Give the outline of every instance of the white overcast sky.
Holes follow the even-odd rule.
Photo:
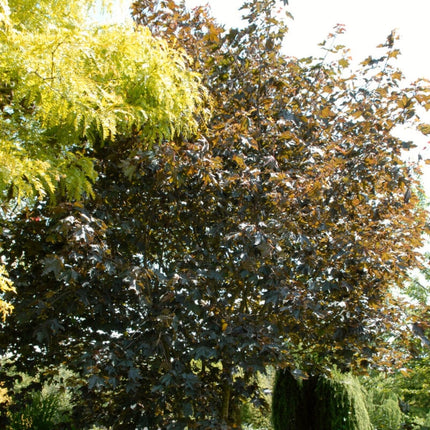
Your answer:
[[[287,36],[285,45],[287,54],[298,57],[302,57],[318,53],[318,45],[332,30],[336,24],[345,24],[347,31],[343,39],[345,45],[351,48],[353,57],[360,60],[369,55],[378,44],[385,42],[386,38],[391,31],[396,29],[400,37],[398,45],[402,53],[399,63],[401,68],[411,80],[421,77],[426,77],[430,79],[430,54],[429,50],[430,36],[430,0],[289,0],[288,9],[295,19],[288,21],[290,30]],[[220,21],[229,25],[234,25],[241,19],[238,10],[243,0],[187,0],[187,4],[191,6],[209,3],[214,14]]]
[[[400,37],[398,44],[402,54],[398,64],[411,80],[421,77],[430,78],[430,52],[429,48],[430,40],[430,0],[289,0],[288,11],[293,15],[294,19],[288,21],[290,29],[286,39],[286,51],[288,55],[299,57],[318,54],[318,45],[332,30],[336,24],[345,24],[347,31],[343,38],[344,44],[351,49],[352,56],[356,59],[360,60],[372,53],[377,45],[384,42],[390,32],[396,29]],[[241,13],[238,9],[244,0],[186,0],[187,6],[192,7],[199,5],[209,4],[213,13],[220,22],[230,26],[234,26],[239,24]],[[119,20],[129,15],[128,6],[132,0],[113,0],[113,4],[117,6],[113,15]]]
[[[397,45],[401,52],[398,62],[399,67],[411,82],[419,78],[430,78],[430,0],[289,0],[288,10],[295,19],[288,21],[289,30],[285,43],[285,51],[288,56],[303,57],[321,54],[318,45],[333,29],[336,24],[345,24],[346,32],[339,41],[351,49],[351,55],[357,63],[376,51],[376,46],[384,42],[391,31],[395,29],[400,38]],[[240,26],[241,12],[238,10],[244,0],[185,0],[189,7],[208,4],[217,20],[227,26]],[[418,149],[424,157],[430,158],[430,147],[429,138],[416,135],[401,136],[408,140],[414,140],[418,145]],[[128,6],[131,0],[113,0],[114,5],[118,5],[113,15],[119,20],[129,15]],[[430,167],[426,166],[424,180],[429,195],[430,193]],[[430,123],[430,114],[426,114],[425,120]]]

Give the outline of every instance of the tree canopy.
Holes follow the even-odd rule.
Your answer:
[[[85,156],[91,158],[95,174],[90,193],[72,194],[73,203],[60,196],[41,200],[4,223],[1,240],[5,263],[19,293],[12,298],[16,311],[4,323],[0,346],[19,357],[19,366],[51,366],[64,362],[79,375],[82,400],[75,415],[84,423],[95,422],[120,428],[139,426],[173,428],[217,428],[239,425],[238,406],[245,397],[261,402],[254,376],[269,364],[292,367],[304,373],[318,374],[335,364],[346,371],[373,365],[383,367],[402,357],[391,344],[388,333],[401,337],[406,333],[401,306],[390,291],[402,287],[408,269],[421,266],[420,248],[426,228],[426,209],[419,204],[419,165],[404,163],[402,153],[414,145],[395,136],[396,126],[407,124],[428,130],[418,117],[418,106],[430,107],[430,91],[422,82],[406,87],[394,63],[398,53],[390,38],[382,47],[381,58],[366,58],[357,69],[351,69],[348,51],[339,42],[343,28],[337,28],[324,44],[324,58],[291,59],[280,50],[287,25],[278,16],[274,0],[250,0],[242,6],[248,24],[241,29],[223,29],[203,7],[188,11],[182,2],[140,0],[132,6],[136,22],[145,27],[129,37],[146,37],[171,59],[154,54],[154,61],[167,59],[169,78],[160,77],[158,106],[167,116],[141,116],[142,108],[129,120],[130,82],[109,81],[110,68],[145,74],[121,56],[127,49],[100,58],[100,66],[107,74],[97,88],[112,84],[114,99],[121,99],[112,121],[94,120],[93,113],[105,108],[86,94],[83,105],[60,108],[69,134],[84,140]],[[203,124],[201,109],[202,91],[196,72],[200,73],[211,98],[212,116]],[[170,85],[177,82],[186,85],[174,87],[189,102],[165,110]],[[145,90],[139,103],[153,102],[152,93]],[[40,112],[39,123],[49,118],[50,106]],[[195,70],[192,74],[184,65],[186,54]],[[51,139],[64,133],[47,127]],[[168,46],[183,50],[179,60]],[[91,41],[91,49],[97,52],[97,38]],[[151,81],[144,75],[142,88]],[[155,75],[166,70],[153,68]]]
[[[91,160],[86,153],[97,140],[108,141],[118,135],[131,135],[137,128],[145,134],[148,146],[157,140],[167,139],[178,133],[192,134],[197,126],[195,115],[201,105],[203,92],[197,74],[188,70],[186,56],[168,47],[164,41],[153,38],[146,28],[137,29],[122,27],[83,27],[83,19],[70,20],[86,2],[56,2],[55,7],[49,2],[29,2],[10,3],[9,25],[3,25],[1,61],[2,103],[2,154],[1,189],[3,200],[52,194],[60,179],[69,197],[76,199],[84,192],[91,195],[91,183],[95,178]],[[39,12],[32,15],[32,8]]]

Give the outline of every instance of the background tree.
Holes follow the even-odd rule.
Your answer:
[[[409,314],[409,323],[412,328],[412,339],[408,344],[412,357],[405,367],[399,371],[380,377],[364,378],[365,383],[373,389],[374,396],[383,405],[385,401],[392,399],[397,400],[403,413],[402,418],[405,428],[409,429],[429,427],[430,417],[429,411],[430,405],[429,386],[430,382],[428,377],[430,364],[429,349],[430,345],[429,338],[429,289],[428,282],[430,278],[428,266],[419,273],[415,275],[407,285],[405,292],[414,305]],[[382,408],[375,407],[375,413],[382,422],[385,415],[380,413]],[[424,255],[428,263],[429,254]]]
[[[407,323],[411,330],[409,341],[398,346],[404,350],[409,350],[410,358],[401,369],[390,369],[386,372],[375,370],[359,377],[363,387],[367,392],[366,397],[367,409],[373,426],[377,429],[390,429],[394,428],[415,429],[422,429],[427,428],[430,422],[429,408],[428,379],[429,360],[428,353],[429,344],[428,335],[428,326],[426,322],[428,318],[428,267],[415,274],[407,284],[401,294],[406,294],[408,306],[407,313],[408,318]],[[429,256],[427,253],[424,258],[428,261]]]
[[[380,59],[368,58],[355,71],[350,70],[348,54],[337,42],[342,27],[328,38],[325,59],[290,59],[280,51],[286,23],[277,19],[275,1],[257,0],[245,3],[246,27],[224,31],[202,7],[190,12],[173,1],[141,1],[134,4],[134,17],[154,33],[181,48],[191,57],[211,95],[214,111],[206,129],[196,130],[196,136],[164,135],[155,143],[142,123],[130,134],[119,129],[106,145],[99,136],[88,151],[98,175],[93,187],[93,196],[69,205],[58,198],[55,206],[40,202],[9,223],[2,236],[5,262],[20,293],[14,298],[15,312],[6,323],[0,340],[3,350],[20,356],[19,366],[47,366],[65,362],[81,376],[81,401],[75,412],[81,426],[94,421],[121,429],[140,426],[171,428],[216,428],[240,426],[239,406],[244,397],[261,402],[254,374],[269,364],[299,366],[301,371],[317,375],[336,364],[343,370],[370,365],[391,366],[396,355],[385,334],[404,335],[402,310],[390,292],[393,287],[402,287],[407,269],[420,265],[420,247],[427,214],[416,198],[418,166],[404,164],[401,152],[413,145],[394,136],[395,125],[418,122],[416,106],[429,104],[428,88],[418,85],[402,88],[401,73],[391,65],[398,53],[390,41]]]

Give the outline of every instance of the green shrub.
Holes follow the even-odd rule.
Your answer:
[[[372,423],[377,430],[388,430],[399,429],[402,421],[403,415],[400,409],[397,399],[391,398],[383,399],[377,402],[372,402],[371,397],[369,395],[368,408],[368,412]]]
[[[72,397],[72,391],[67,388],[69,380],[73,377],[73,373],[65,368],[62,367],[54,369],[46,369],[34,376],[18,372],[12,367],[7,375],[14,382],[9,392],[9,401],[7,405],[7,426],[5,425],[8,430],[19,430],[30,429],[39,430],[65,428],[71,428],[71,413],[73,408]],[[47,375],[50,375],[49,382],[42,382]]]
[[[372,428],[368,413],[366,408],[364,392],[358,380],[351,375],[346,375],[335,372],[333,372],[330,378],[326,377],[319,377],[315,390],[313,415],[314,428],[318,430],[371,430]]]
[[[275,430],[307,430],[311,428],[315,430],[372,430],[370,419],[366,409],[364,391],[358,380],[351,375],[344,375],[333,371],[330,378],[323,376],[309,378],[301,382],[296,381],[289,371],[279,371],[276,379],[272,404],[272,419]]]
[[[61,394],[53,392],[46,394],[39,392],[32,392],[29,401],[22,409],[10,413],[9,418],[9,430],[25,430],[29,429],[36,430],[52,430],[59,424],[67,420],[60,408],[61,400]]]
[[[288,369],[287,369],[277,371],[273,390],[272,405],[272,422],[275,430],[301,430],[303,423],[303,421],[300,415],[300,408],[303,402],[302,388],[298,381],[296,380]]]
[[[252,429],[265,430],[269,430],[272,428],[270,418],[270,412],[262,410],[256,407],[250,402],[247,402],[242,405],[241,410],[241,416],[242,424],[247,428]]]

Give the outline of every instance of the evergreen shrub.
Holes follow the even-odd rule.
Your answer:
[[[272,403],[272,417],[274,430],[372,430],[372,426],[367,412],[364,391],[358,380],[351,375],[345,375],[333,371],[330,377],[322,376],[314,377],[298,382],[288,370],[283,370],[277,372]]]
[[[300,407],[303,401],[301,386],[288,369],[280,370],[276,374],[272,400],[272,421],[275,430],[299,430],[303,420],[300,417]]]

